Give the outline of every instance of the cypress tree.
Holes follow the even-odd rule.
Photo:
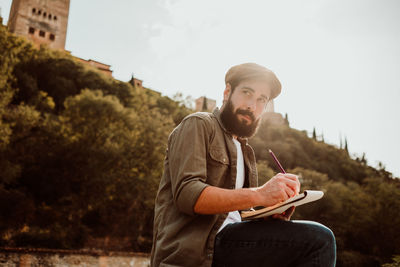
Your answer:
[[[285,114],[285,122],[288,127],[289,125],[288,115],[286,112]]]
[[[203,111],[207,111],[208,110],[207,105],[207,99],[204,95],[203,100],[202,112]]]
[[[313,129],[312,138],[315,140],[317,140],[316,131],[315,126]]]

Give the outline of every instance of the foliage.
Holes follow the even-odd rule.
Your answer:
[[[337,181],[347,181],[351,176],[351,180],[360,183],[367,177],[373,175],[378,175],[378,171],[356,160],[352,160],[346,151],[308,137],[306,132],[297,130],[290,128],[286,125],[273,125],[266,123],[262,123],[255,137],[250,142],[254,149],[257,160],[265,160],[277,170],[273,161],[268,152],[269,147],[274,152],[284,166],[288,169],[298,167],[315,170],[319,172],[327,174],[330,179]]]
[[[335,234],[338,248],[338,266],[377,266],[389,260],[392,255],[399,254],[400,248],[400,217],[395,208],[400,206],[400,180],[391,178],[391,174],[384,171],[376,170],[366,165],[365,161],[351,159],[346,151],[308,137],[306,133],[290,128],[285,125],[276,125],[264,124],[260,128],[256,136],[250,141],[257,155],[260,183],[267,181],[272,175],[270,171],[272,166],[275,172],[279,171],[267,150],[271,148],[288,171],[299,175],[303,190],[308,189],[324,190],[325,195],[320,201],[296,208],[293,218],[312,220],[320,222],[331,228]]]
[[[191,111],[181,103],[160,95],[156,92],[112,79],[89,67],[83,65],[68,54],[43,47],[36,49],[28,42],[11,34],[2,26],[0,32],[1,69],[0,74],[0,164],[2,170],[0,177],[0,245],[35,246],[58,248],[78,248],[88,246],[102,247],[108,249],[133,249],[139,251],[148,251],[151,246],[154,198],[162,172],[165,146],[169,132]]]

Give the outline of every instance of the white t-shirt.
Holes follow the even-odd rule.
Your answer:
[[[240,142],[233,138],[233,141],[236,147],[237,155],[237,169],[236,180],[235,189],[243,188],[245,175],[244,160]],[[241,222],[241,217],[238,211],[234,211],[230,212],[220,228],[219,228],[218,232],[222,230],[225,226],[231,223],[240,222]]]

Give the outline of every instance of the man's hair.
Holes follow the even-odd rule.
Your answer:
[[[270,86],[272,91],[270,96],[270,100],[276,97],[280,94],[281,90],[281,84],[275,74],[270,70],[260,65],[253,63],[246,63],[234,66],[229,69],[225,76],[225,84],[229,83],[231,86],[233,92],[240,82],[247,80],[258,80],[267,82]]]

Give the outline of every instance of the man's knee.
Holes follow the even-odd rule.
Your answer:
[[[306,239],[311,240],[312,240],[315,245],[319,247],[329,247],[336,250],[336,242],[335,237],[331,229],[330,229],[322,224],[316,222],[308,221],[298,221],[298,223],[303,224],[306,229],[307,237],[305,237]]]
[[[316,224],[317,226],[319,231],[318,231],[319,233],[317,237],[318,240],[319,238],[321,242],[329,246],[336,246],[336,242],[334,234],[331,229],[321,224],[317,223]]]
[[[336,242],[335,237],[331,229],[319,223],[314,222],[310,222],[309,226],[313,228],[310,232],[312,236],[310,236],[314,242],[314,250],[319,252],[329,264],[328,266],[334,266],[334,262],[336,261]]]

